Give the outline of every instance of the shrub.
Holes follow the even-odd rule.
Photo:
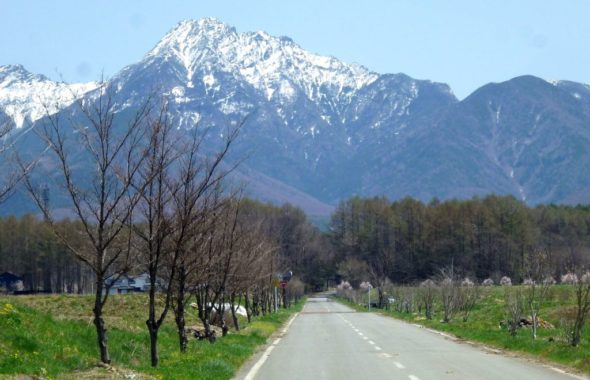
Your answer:
[[[341,281],[341,282],[337,287],[337,295],[350,301],[353,302],[355,301],[355,293],[352,286],[351,285],[348,281]]]
[[[337,287],[338,290],[349,290],[353,289],[351,285],[348,281],[344,281],[344,279]]]
[[[561,276],[561,283],[564,284],[577,284],[578,282],[578,278],[576,274],[570,272]]]
[[[483,287],[484,286],[492,286],[494,285],[494,281],[490,278],[488,278],[486,279],[482,282]]]
[[[461,283],[461,286],[467,286],[469,287],[474,286],[474,282],[472,281],[467,277],[466,278],[465,277]]]
[[[535,283],[535,281],[530,278],[525,278],[527,279],[524,279],[522,284],[524,285],[528,285],[528,286],[536,284]]]
[[[503,276],[500,280],[500,285],[503,286],[511,286],[512,284],[512,283],[511,279],[507,276]]]

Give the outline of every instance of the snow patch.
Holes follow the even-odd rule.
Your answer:
[[[500,120],[501,110],[502,106],[499,106],[496,111],[495,116],[495,123],[498,124],[499,124]]]
[[[203,77],[203,83],[205,86],[210,88],[211,87],[215,85],[216,81],[215,77],[211,74],[208,74]]]

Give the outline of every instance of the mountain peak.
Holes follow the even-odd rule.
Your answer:
[[[196,20],[184,20],[180,22],[175,26],[163,37],[152,51],[147,55],[161,55],[171,51],[174,52],[184,54],[188,53],[187,49],[194,50],[200,46],[202,48],[220,41],[230,35],[236,35],[236,29],[214,18],[210,17]]]
[[[171,30],[167,35],[179,35],[184,37],[187,33],[191,35],[200,35],[212,37],[235,33],[235,28],[228,25],[213,17],[208,17],[195,20],[194,19],[184,20],[180,22],[174,27]]]
[[[25,69],[21,64],[0,66],[0,106],[5,114],[12,118],[18,129],[28,122],[33,122],[48,114],[54,113],[67,106],[80,97],[98,86],[94,82],[75,84],[69,84],[61,82],[55,82],[40,74],[34,74]]]
[[[377,79],[378,75],[359,65],[344,63],[333,57],[314,54],[303,49],[289,38],[273,36],[263,31],[239,33],[232,27],[214,18],[206,18],[197,20],[186,20],[181,22],[168,32],[160,42],[146,56],[146,62],[154,60],[175,61],[185,68],[186,87],[194,87],[195,83],[203,82],[204,78],[215,78],[212,69],[227,72],[244,79],[257,89],[263,91],[268,100],[276,95],[287,99],[295,95],[297,88],[302,89],[310,100],[323,97],[321,91],[330,91],[336,96],[342,95],[347,97],[353,92]]]
[[[4,84],[9,83],[15,81],[27,81],[34,80],[41,81],[48,80],[45,76],[37,74],[33,74],[20,64],[9,64],[11,65],[0,66],[0,83],[4,82]]]

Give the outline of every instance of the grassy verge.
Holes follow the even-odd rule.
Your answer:
[[[213,344],[203,341],[191,340],[187,351],[184,355],[179,352],[175,327],[170,316],[161,330],[159,344],[161,365],[154,370],[149,364],[149,338],[145,325],[147,300],[144,294],[113,296],[109,301],[105,319],[108,327],[109,346],[114,367],[103,368],[97,365],[98,355],[95,332],[91,314],[92,298],[84,296],[56,296],[0,297],[0,378],[13,378],[20,374],[46,378],[95,378],[114,379],[118,378],[137,379],[155,378],[162,379],[228,379],[232,377],[243,362],[247,360],[266,339],[288,319],[291,314],[301,309],[303,301],[286,310],[254,319],[251,324],[244,324],[240,332],[233,331]],[[190,313],[187,325],[197,324],[196,316]]]
[[[371,309],[373,311],[454,335],[458,338],[521,354],[531,355],[535,358],[556,363],[590,375],[590,326],[584,327],[582,343],[577,347],[572,347],[568,344],[564,334],[560,327],[562,311],[571,307],[573,302],[567,289],[556,286],[553,294],[541,310],[541,318],[553,324],[556,329],[539,329],[537,339],[532,339],[531,329],[527,328],[519,329],[516,336],[512,338],[506,328],[500,328],[500,321],[506,319],[506,304],[502,287],[498,287],[485,289],[482,299],[476,306],[465,323],[459,313],[448,323],[442,322],[442,312],[437,307],[431,320],[426,319],[423,313],[413,312],[400,312],[393,310]],[[339,298],[340,302],[358,311],[368,312],[366,305],[361,305]]]

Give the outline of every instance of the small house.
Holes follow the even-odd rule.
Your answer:
[[[144,273],[136,276],[130,275],[112,276],[106,279],[106,286],[109,287],[109,294],[124,294],[136,292],[145,292],[149,291],[150,287],[150,277],[148,273]],[[160,279],[157,283],[157,288],[160,289],[162,288]]]

